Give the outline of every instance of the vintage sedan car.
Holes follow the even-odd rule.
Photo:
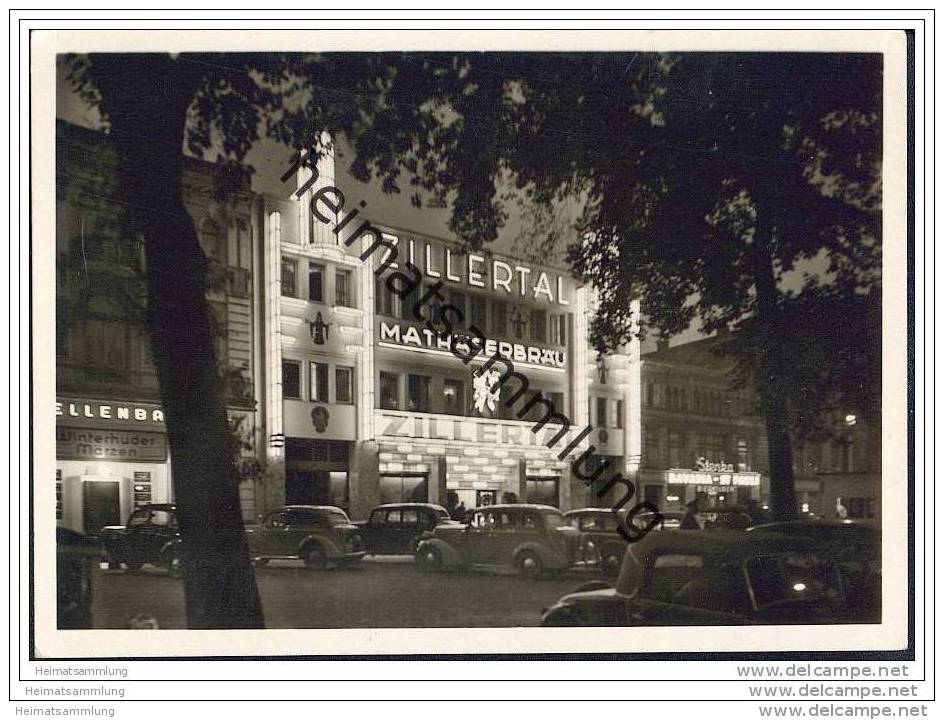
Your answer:
[[[547,570],[560,570],[579,563],[594,565],[599,561],[595,546],[589,536],[570,526],[559,510],[551,506],[532,504],[502,504],[473,509],[468,513],[466,522],[441,523],[420,537],[415,554],[416,561],[423,569],[466,568],[473,566],[512,566],[523,576],[536,576]]]
[[[261,566],[273,559],[301,559],[308,568],[323,569],[332,563],[339,567],[349,566],[361,560],[365,554],[365,547],[359,532],[342,509],[332,506],[291,505],[269,513],[258,527],[247,528],[250,549],[254,562]]]
[[[417,540],[422,533],[432,529],[442,522],[454,522],[445,508],[437,504],[421,503],[394,503],[381,505],[372,509],[368,520],[355,522],[364,540],[368,554],[411,554],[415,552]]]
[[[726,530],[651,533],[627,550],[615,588],[598,581],[581,587],[542,613],[543,626],[643,626],[872,623],[881,621],[880,539],[877,533],[845,528],[807,528],[810,532],[781,533],[776,525],[747,532]]]
[[[103,545],[106,559],[110,567],[116,567],[123,563],[130,571],[139,569],[145,564],[149,564],[167,569],[170,574],[178,575],[180,570],[180,537],[175,506],[171,504],[147,504],[141,506],[132,512],[125,526],[106,526],[100,529],[98,535]]]

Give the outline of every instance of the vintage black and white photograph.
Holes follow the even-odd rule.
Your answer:
[[[767,626],[766,650],[838,637],[838,650],[888,639],[877,629],[905,616],[907,550],[904,349],[883,350],[902,336],[904,308],[903,101],[902,35],[862,34],[859,44],[773,34],[754,43],[682,43],[667,35],[583,42],[579,31],[544,46],[465,34],[460,41],[325,42],[317,33],[218,47],[214,34],[159,32],[117,45],[104,31],[63,37],[47,58],[55,78],[42,126],[55,183],[33,189],[47,197],[49,235],[33,235],[54,258],[54,322],[55,374],[45,391],[56,435],[34,480],[35,552],[55,567],[56,636],[107,629],[89,653],[117,655],[164,630],[444,630],[458,644],[490,629],[531,628],[552,645],[561,628],[606,629],[609,651],[646,651],[645,629],[679,628],[677,649],[732,650]],[[709,641],[698,640],[702,626],[751,626]],[[318,642],[300,642],[282,652],[318,654]]]

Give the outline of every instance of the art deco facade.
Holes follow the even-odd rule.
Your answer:
[[[578,285],[563,267],[545,266],[507,255],[463,251],[457,242],[390,225],[358,201],[357,185],[335,194],[333,159],[325,156],[317,166],[318,180],[299,198],[262,198],[257,205],[262,244],[256,307],[259,311],[257,365],[262,370],[259,388],[270,470],[269,503],[334,503],[361,517],[375,504],[396,501],[461,502],[468,507],[508,500],[539,502],[569,508],[602,503],[573,472],[572,460],[588,450],[590,465],[610,459],[609,469],[634,478],[639,456],[638,344],[598,363],[588,348],[587,329],[592,292]],[[468,334],[474,325],[486,337],[485,351],[469,363],[456,356],[448,338],[435,335],[422,319],[441,312],[447,304],[461,310],[461,319],[453,318],[453,337]],[[482,374],[482,363],[495,352],[511,361],[530,386],[510,408],[504,401],[521,387],[515,379],[501,384],[500,394],[488,396],[497,378]],[[563,420],[531,431],[546,412],[536,403],[523,415],[516,414],[539,391],[572,426],[552,449],[547,444],[563,429]],[[419,281],[408,293],[388,277],[415,267]],[[304,188],[313,176],[302,167],[296,185]],[[581,435],[564,456],[561,449]],[[490,369],[504,371],[502,362]]]

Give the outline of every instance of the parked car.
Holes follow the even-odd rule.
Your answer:
[[[564,516],[572,527],[584,533],[594,544],[599,557],[599,567],[606,575],[616,575],[619,571],[628,543],[617,529],[620,523],[624,522],[625,514],[610,508],[583,508],[566,512]]]
[[[615,588],[596,580],[561,598],[541,615],[544,626],[638,626],[873,623],[881,620],[880,538],[878,532],[846,527],[797,527],[781,533],[782,528],[774,526],[747,531],[725,530],[651,533],[628,549]]]
[[[358,530],[342,509],[332,506],[291,505],[269,513],[258,527],[247,528],[250,550],[255,563],[262,566],[272,559],[302,559],[307,567],[314,569],[324,569],[330,563],[340,566],[349,566],[361,560],[365,554],[364,543]]]
[[[355,523],[363,537],[368,554],[414,554],[416,547],[416,541],[421,534],[432,529],[442,522],[454,522],[445,508],[437,504],[421,503],[395,503],[381,505],[371,510],[368,520]]]
[[[104,548],[105,557],[111,568],[123,564],[130,570],[140,569],[144,564],[150,564],[167,569],[171,574],[178,575],[180,570],[180,537],[175,506],[171,504],[147,504],[141,506],[132,512],[124,526],[104,526],[98,533]]]
[[[465,568],[473,566],[513,566],[522,576],[536,576],[547,570],[558,570],[580,563],[595,565],[599,560],[595,545],[588,535],[569,525],[565,517],[555,507],[533,504],[503,504],[477,508],[469,512],[466,522],[441,523],[421,536],[415,554],[417,563],[424,569],[441,569],[446,567]]]

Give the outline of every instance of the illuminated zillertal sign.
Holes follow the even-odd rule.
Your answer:
[[[453,341],[458,353],[464,356],[470,355],[470,344],[478,341],[466,335],[460,335],[440,337],[430,329],[401,323],[381,321],[379,327],[379,346],[390,347],[439,354],[452,354]],[[527,365],[555,369],[562,369],[566,367],[567,355],[566,351],[490,339],[485,339],[484,350],[477,353],[477,359],[484,360],[493,356],[497,353],[517,365]]]
[[[421,270],[425,277],[449,283],[455,283],[533,301],[544,301],[562,306],[570,305],[569,295],[572,291],[572,281],[558,273],[550,272],[514,262],[477,254],[473,252],[462,254],[438,243],[422,242],[398,236],[384,231],[382,239],[398,247],[398,259],[404,260]],[[400,262],[386,262],[390,259],[388,254],[382,260],[389,268],[398,269]]]

